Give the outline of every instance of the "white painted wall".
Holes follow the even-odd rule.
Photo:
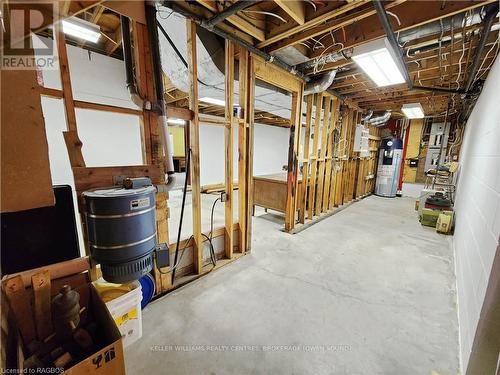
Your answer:
[[[287,164],[289,135],[290,129],[266,125],[255,124],[254,129],[254,176],[282,172],[282,166]],[[224,183],[224,128],[220,126],[206,125],[200,126],[200,173],[201,185]],[[238,129],[234,126],[234,142],[233,146],[234,158],[233,172],[235,182],[238,178]]]
[[[453,241],[456,260],[457,285],[458,295],[460,344],[462,373],[466,371],[492,265],[500,235],[500,109],[498,102],[497,86],[500,81],[500,60],[497,60],[492,68],[482,92],[468,121],[461,153],[461,168],[457,191],[455,207],[456,213],[456,226]]]
[[[82,152],[87,166],[103,166],[136,165],[143,164],[141,145],[140,124],[138,116],[128,115],[90,110],[76,109],[77,124],[80,138],[83,143]],[[122,61],[68,45],[67,48],[74,99],[105,104],[134,108],[134,104],[129,99],[125,84],[125,69]],[[68,184],[74,189],[74,181],[62,132],[66,130],[65,114],[62,100],[42,97],[42,108],[44,116],[49,150],[49,157],[53,184]],[[43,71],[43,78],[45,87],[61,89],[60,72],[56,71]],[[79,218],[77,214],[78,231],[80,240],[80,250],[84,252]],[[74,195],[76,210],[76,195]]]
[[[254,159],[253,164],[255,176],[281,172],[283,165],[287,165],[288,161],[288,151],[290,130],[288,128],[284,128],[266,125],[255,124],[254,129]]]

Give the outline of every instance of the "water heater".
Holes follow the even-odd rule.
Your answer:
[[[156,222],[155,218],[156,210],[155,194],[156,190],[154,186],[143,186],[136,188],[115,187],[91,190],[83,193],[86,205],[86,217],[88,237],[88,242],[92,258],[96,263],[100,263],[103,277],[107,282],[120,283],[136,280],[151,270],[153,265],[153,253],[156,247]]]
[[[395,197],[397,192],[402,157],[403,143],[401,139],[397,138],[390,139],[382,139],[380,147],[375,190],[375,194],[384,197]]]

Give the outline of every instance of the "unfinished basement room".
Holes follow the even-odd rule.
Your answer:
[[[112,0],[6,0],[1,2],[1,202],[1,374],[133,375],[138,374],[206,375],[500,375],[500,121],[499,0],[180,0],[176,1]]]

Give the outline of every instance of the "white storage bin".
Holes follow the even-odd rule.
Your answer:
[[[140,283],[137,281],[127,284],[113,284],[99,281],[94,283],[99,294],[105,303],[119,330],[122,335],[124,348],[128,346],[142,337],[142,319],[141,306],[142,292]]]

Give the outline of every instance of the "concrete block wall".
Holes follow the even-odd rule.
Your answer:
[[[500,61],[497,59],[489,75],[482,92],[468,120],[460,157],[461,166],[457,189],[455,206],[456,214],[456,224],[453,242],[456,260],[460,342],[460,350],[462,373],[466,371],[468,365],[479,320],[497,247],[499,243],[500,227],[500,107],[498,103],[498,83],[500,79]]]

